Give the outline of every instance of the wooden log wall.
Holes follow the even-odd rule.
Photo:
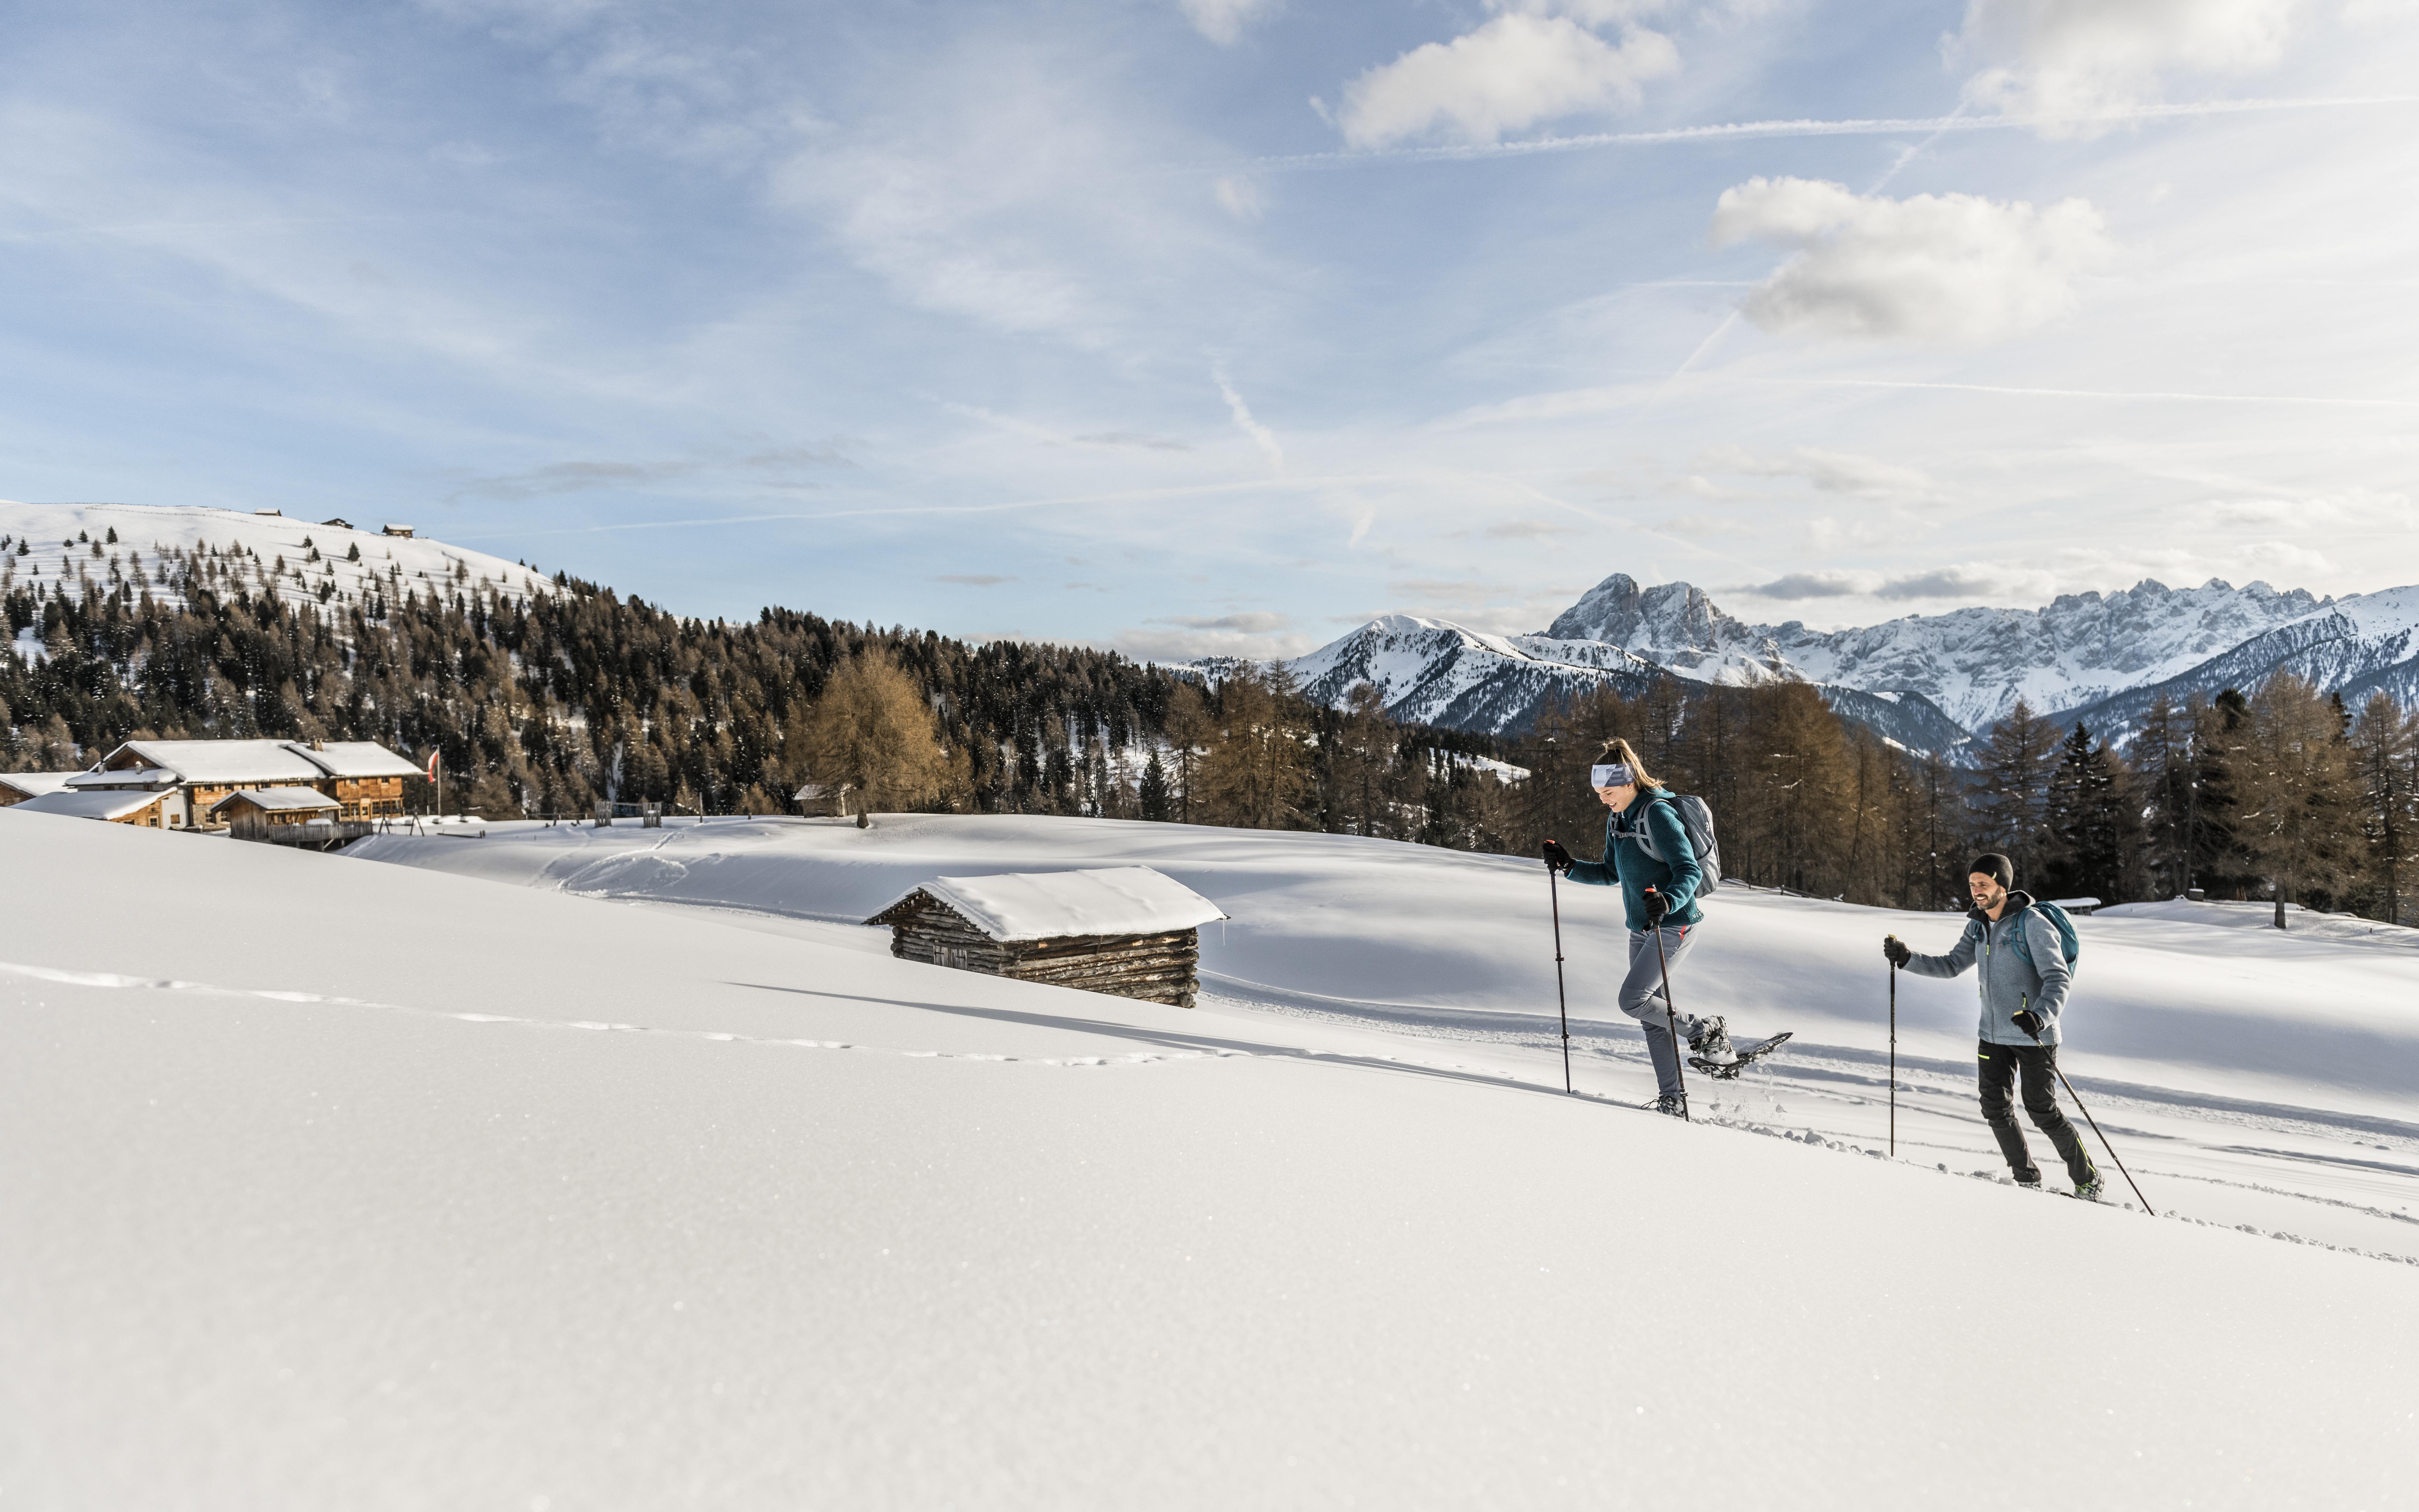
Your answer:
[[[1032,942],[998,942],[982,933],[952,910],[938,905],[922,908],[909,918],[893,923],[892,953],[899,958],[1190,1008],[1197,995],[1198,933],[1194,929],[1146,935],[1070,936]]]

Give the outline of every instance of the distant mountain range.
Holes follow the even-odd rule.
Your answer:
[[[1703,591],[1683,581],[1649,587],[1618,573],[1598,583],[1537,636],[1495,636],[1441,620],[1390,614],[1287,664],[1314,697],[1340,704],[1356,683],[1370,682],[1396,718],[1506,734],[1524,730],[1546,706],[1590,686],[1607,685],[1630,697],[1663,676],[1733,687],[1790,680],[1814,685],[1840,714],[1911,749],[1949,752],[1989,730],[2023,698],[2034,710],[2125,737],[2155,697],[2253,687],[2276,671],[2290,670],[2350,702],[2380,687],[2408,702],[2419,696],[2419,586],[2328,600],[2256,582],[2238,588],[2219,579],[2180,591],[2149,579],[2125,592],[2061,596],[2041,610],[1976,608],[1838,631],[1745,624],[1722,612]]]

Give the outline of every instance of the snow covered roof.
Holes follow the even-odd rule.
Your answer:
[[[1216,904],[1151,868],[1126,867],[1041,873],[1012,873],[970,877],[937,877],[913,889],[866,921],[870,924],[886,923],[921,895],[947,904],[992,939],[1006,942],[1064,937],[1169,933],[1229,917]]]
[[[268,782],[313,782],[327,778],[408,777],[420,774],[421,767],[373,742],[329,742],[316,750],[302,741],[254,740],[146,740],[127,742],[111,754],[104,766],[128,755],[150,768],[162,769],[160,781],[205,784]],[[135,774],[122,770],[95,773],[84,786],[137,779]]]
[[[336,800],[328,797],[312,788],[296,785],[284,785],[259,789],[241,790],[226,795],[210,807],[209,812],[214,815],[239,800],[249,803],[266,811],[282,812],[335,810],[341,807]]]
[[[112,770],[88,770],[70,775],[63,785],[69,791],[122,790],[143,788],[159,789],[175,785],[177,780],[177,773],[161,767],[145,766]]]
[[[8,788],[29,797],[65,790],[69,779],[82,774],[76,772],[15,772],[0,774],[0,787]]]
[[[407,777],[423,775],[424,768],[376,743],[329,741],[316,749],[301,743],[289,743],[289,748],[323,769],[328,776],[337,778]]]
[[[0,812],[45,813],[100,820],[115,820],[160,802],[160,793],[138,791],[85,791],[64,790],[35,796]]]
[[[104,765],[118,762],[121,756],[131,755],[147,766],[167,769],[181,782],[208,784],[273,781],[315,782],[324,775],[318,767],[303,758],[289,742],[256,740],[146,740],[126,742],[105,761]]]

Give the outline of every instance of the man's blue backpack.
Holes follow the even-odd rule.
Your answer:
[[[2040,914],[2055,925],[2060,937],[2063,958],[2072,974],[2079,956],[2079,940],[2067,912],[2056,903],[2037,902],[2031,905],[2030,911]],[[2014,933],[2012,944],[2029,966],[2034,964],[2025,931],[2020,928]]]

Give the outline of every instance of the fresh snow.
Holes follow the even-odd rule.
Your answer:
[[[1616,934],[1605,889],[1562,889],[1583,1097],[1562,1095],[1540,867],[1370,841],[1086,821],[957,818],[692,823],[658,831],[494,825],[485,839],[382,839],[333,856],[0,810],[0,1484],[26,1506],[1971,1506],[2395,1505],[2408,1498],[2419,1268],[2321,1246],[2327,1215],[2407,1203],[2419,1134],[2409,951],[2164,918],[2090,918],[2068,1060],[2166,1219],[1976,1181],[1968,987],[1903,980],[1900,1159],[1880,1157],[1881,930],[1940,947],[1958,923],[1724,889],[1681,990],[1752,1033],[1788,1026],[1818,1044],[1701,1102],[1695,1128],[1616,1104],[1649,1086],[1624,1034],[1604,1026]],[[880,932],[837,923],[932,875],[1152,864],[1235,916],[1203,931],[1218,999],[1192,1011],[889,960]],[[2256,1149],[2300,1183],[2262,1192],[2227,1149]]]

